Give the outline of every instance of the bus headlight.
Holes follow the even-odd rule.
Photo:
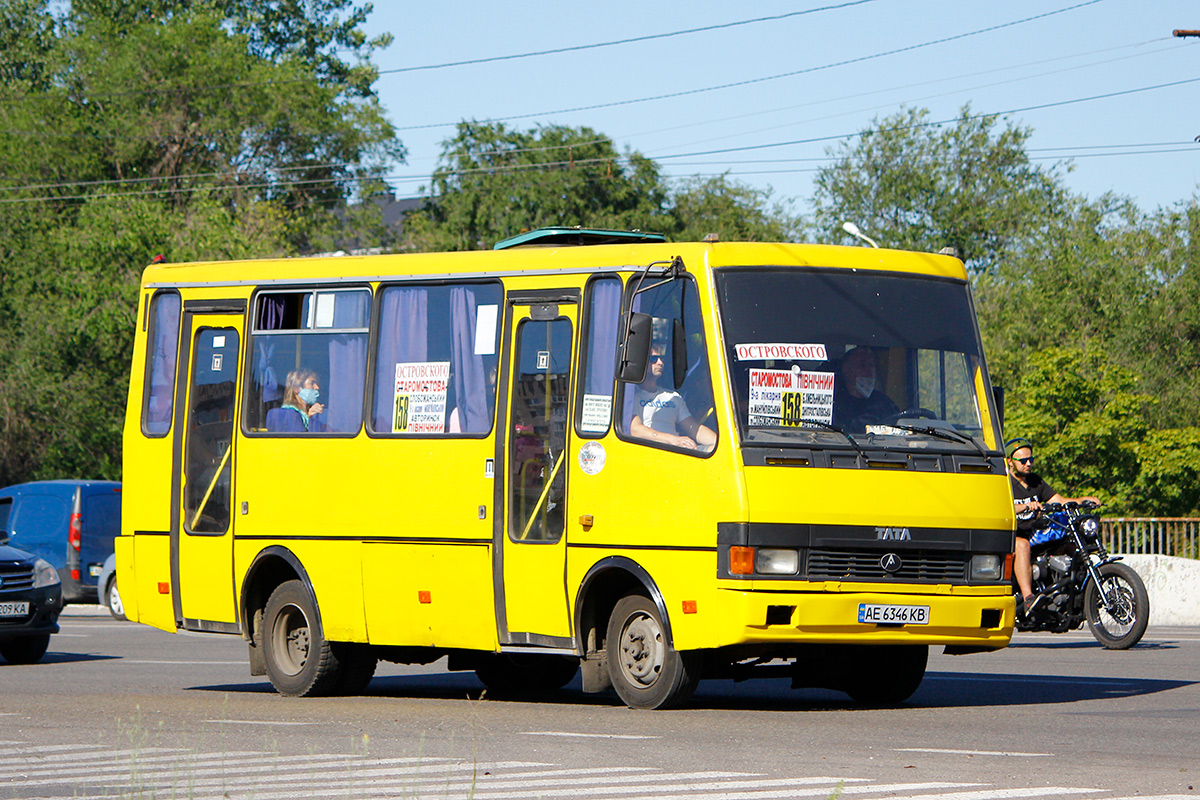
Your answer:
[[[797,574],[799,570],[799,555],[796,550],[767,548],[760,548],[756,550],[755,563],[755,572],[759,574]]]
[[[976,555],[971,558],[969,579],[983,581],[997,581],[1002,579],[1003,571],[1003,560],[1000,555]]]

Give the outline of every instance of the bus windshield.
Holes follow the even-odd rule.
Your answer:
[[[788,268],[718,269],[716,281],[738,426],[743,443],[809,447],[846,443],[843,434],[882,448],[940,448],[977,451],[985,441],[999,441],[994,430],[984,436],[978,390],[983,388],[979,342],[966,283],[956,280],[885,272]]]

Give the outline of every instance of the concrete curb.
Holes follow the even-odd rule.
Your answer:
[[[1182,558],[1160,555],[1126,555],[1121,560],[1136,571],[1146,585],[1150,600],[1150,625],[1161,626],[1200,626],[1200,560]]]

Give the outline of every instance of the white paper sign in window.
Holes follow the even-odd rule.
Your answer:
[[[474,350],[474,355],[495,355],[495,347],[498,311],[498,305],[492,304],[487,304],[476,307],[476,324]]]
[[[835,374],[821,371],[749,369],[749,426],[773,426],[801,427],[806,419],[828,424],[832,424],[833,398]]]
[[[605,433],[609,426],[611,417],[612,399],[609,395],[584,394],[583,399],[580,428],[583,433]]]
[[[392,432],[397,433],[424,434],[445,432],[447,389],[450,367],[450,361],[437,362],[409,362],[396,364]]]

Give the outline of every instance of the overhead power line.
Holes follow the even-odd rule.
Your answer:
[[[499,122],[603,109],[688,96],[772,81],[864,62],[963,39],[1019,25],[1093,5],[1104,0],[1086,0],[1086,2],[1012,21],[934,40],[831,63],[768,76],[764,76],[718,85],[663,94],[562,109],[490,118],[481,122]],[[417,130],[455,126],[456,121],[396,127],[397,131]]]
[[[635,43],[657,40],[754,24],[773,21],[866,4],[877,0],[851,0],[843,3],[781,14],[706,26],[658,34],[653,34],[585,45],[569,46],[537,51],[448,62],[426,65],[380,70],[379,74],[395,74],[498,62],[597,49]]]

